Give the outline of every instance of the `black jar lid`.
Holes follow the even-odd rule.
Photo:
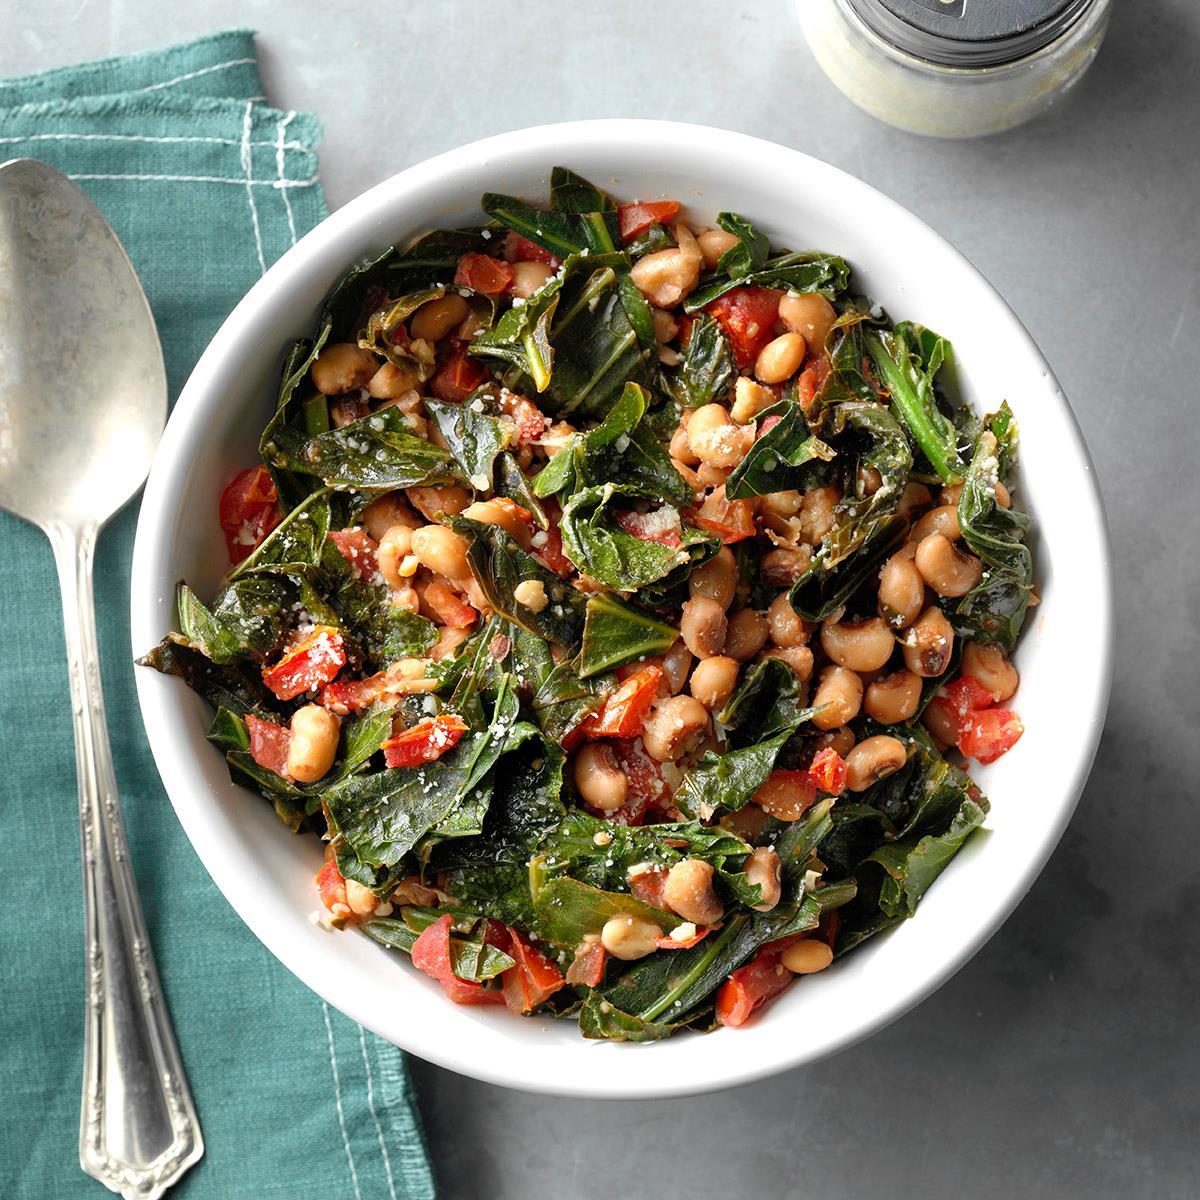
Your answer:
[[[944,67],[983,68],[1006,64],[1036,52],[1060,37],[1096,0],[844,0],[869,29],[902,52]]]

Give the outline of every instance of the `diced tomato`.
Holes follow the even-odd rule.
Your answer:
[[[467,399],[473,392],[491,377],[480,361],[470,358],[462,346],[454,348],[430,381],[429,388],[435,397],[445,402],[460,403]]]
[[[548,521],[548,527],[544,532],[544,538],[538,538],[535,533],[534,556],[556,574],[564,578],[570,576],[575,570],[574,566],[564,554],[560,526],[561,510],[555,501],[547,501],[544,505]]]
[[[354,569],[360,579],[370,582],[375,576],[378,569],[376,556],[378,545],[362,527],[354,527],[349,529],[330,531],[328,536],[340,554]]]
[[[455,746],[466,732],[468,727],[461,717],[456,714],[443,714],[423,721],[382,742],[386,765],[390,768],[413,767],[436,760]]]
[[[382,697],[387,691],[387,672],[380,672],[362,679],[338,681],[326,685],[320,693],[319,702],[325,707],[338,714],[355,713],[361,711]]]
[[[733,1027],[743,1025],[755,1010],[788,987],[794,978],[780,961],[782,947],[768,946],[760,950],[750,962],[734,971],[721,986],[717,994],[716,1011],[718,1023]]]
[[[603,978],[606,960],[606,952],[598,938],[590,941],[585,940],[577,949],[573,960],[566,971],[565,981],[574,986],[598,987]]]
[[[474,625],[478,616],[477,611],[445,582],[439,579],[433,579],[418,589],[423,607],[428,610],[428,615],[439,623],[455,629],[467,629]]]
[[[696,928],[694,933],[690,937],[683,939],[676,939],[667,934],[656,942],[657,949],[674,950],[688,949],[698,944],[712,931],[711,927],[700,926]]]
[[[513,420],[517,428],[516,445],[527,446],[539,441],[550,425],[550,421],[536,404],[525,397],[503,389],[499,401],[500,410]]]
[[[655,908],[666,909],[665,894],[665,887],[668,870],[663,864],[645,864],[642,868],[630,874],[628,878],[631,893],[637,899]]]
[[[287,777],[286,766],[290,741],[290,731],[285,727],[271,721],[262,719],[249,712],[245,719],[250,737],[250,754],[257,764],[283,777]]]
[[[448,912],[423,930],[413,945],[411,955],[414,966],[440,983],[453,1002],[466,1005],[503,1004],[506,999],[501,991],[487,988],[476,982],[462,980],[453,974],[450,939],[453,918]]]
[[[662,776],[659,764],[646,753],[640,739],[618,739],[612,743],[627,780],[627,798],[622,807],[605,817],[614,824],[633,826],[642,824],[651,810],[669,807],[672,801],[672,794]]]
[[[745,286],[730,289],[703,308],[719,322],[729,340],[738,366],[743,369],[751,367],[761,350],[772,337],[772,328],[777,318],[781,294],[777,291],[760,287]]]
[[[509,927],[510,943],[507,952],[516,960],[516,966],[506,971],[502,977],[503,999],[512,1012],[527,1013],[537,1008],[564,986],[567,982],[558,967],[535,947],[526,936],[515,928]]]
[[[262,678],[267,687],[281,700],[290,700],[303,693],[317,688],[332,681],[347,661],[342,636],[337,630],[327,626],[317,626],[304,638],[292,647],[277,664],[262,671]]]
[[[690,515],[695,524],[717,534],[724,544],[732,544],[755,535],[754,514],[750,501],[743,499],[729,501],[725,497],[723,487],[719,487],[708,496],[698,510]]]
[[[957,744],[959,749],[965,756],[974,758],[984,765],[993,762],[1007,752],[1020,738],[1024,731],[1019,717],[1010,710],[999,707],[969,713],[963,720]]]
[[[274,483],[266,467],[260,465],[241,472],[223,489],[219,503],[219,521],[224,534],[231,563],[239,563],[249,556],[281,519],[281,512]]]
[[[641,540],[672,548],[680,547],[681,543],[680,529],[677,517],[672,522],[662,509],[644,514],[633,510],[617,510],[613,512],[613,520],[625,532]]]
[[[543,262],[556,268],[561,265],[561,260],[545,249],[514,231],[506,233],[502,247],[502,256],[509,263],[528,261]]]
[[[586,717],[579,727],[585,736],[592,738],[633,738],[640,734],[647,714],[657,695],[663,676],[661,668],[647,664],[621,683],[606,699],[602,708]]]
[[[680,314],[676,319],[678,330],[676,337],[678,344],[681,349],[686,349],[690,339],[695,320],[690,314]]]
[[[664,200],[618,205],[619,232],[622,242],[628,242],[655,225],[671,221],[678,213],[681,205],[675,200]]]
[[[995,702],[993,696],[977,679],[969,675],[961,675],[956,679],[942,688],[940,694],[948,703],[960,721],[972,712],[992,707]]]
[[[808,770],[808,777],[812,784],[821,791],[836,796],[841,795],[846,786],[847,768],[844,759],[830,747],[824,747],[815,754]]]
[[[829,373],[829,362],[827,356],[821,354],[809,362],[797,379],[796,395],[798,401],[805,414],[811,414],[816,399],[824,385]]]
[[[322,904],[329,911],[334,911],[335,905],[342,905],[348,910],[345,881],[334,858],[329,858],[314,878]]]
[[[765,418],[759,422],[756,431],[756,440],[766,434],[782,420],[781,416],[774,414]]]
[[[459,260],[454,279],[455,286],[467,287],[486,295],[499,295],[507,290],[513,279],[513,272],[511,266],[503,261],[481,253],[472,252],[464,255]]]

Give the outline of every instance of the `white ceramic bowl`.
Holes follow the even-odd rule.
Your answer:
[[[925,898],[915,919],[860,948],[822,975],[799,982],[747,1027],[641,1046],[586,1042],[571,1022],[514,1018],[504,1010],[457,1007],[402,958],[357,935],[326,933],[309,922],[321,849],[315,838],[290,836],[265,802],[231,783],[221,756],[205,739],[207,707],[180,682],[143,669],[136,672],[141,707],[158,768],[184,829],[217,885],[265,945],[306,984],[350,1017],[422,1058],[487,1081],[530,1090],[595,1097],[647,1097],[717,1089],[817,1059],[878,1029],[935,990],[985,942],[1029,889],[1070,818],[1092,762],[1108,699],[1111,652],[1111,585],[1105,523],[1091,464],[1072,414],[1044,358],[1003,300],[960,254],[912,214],[857,179],[795,151],[742,135],[689,125],[621,120],[544,126],[483,140],[417,165],[373,188],[331,216],[272,267],[229,317],[195,368],[167,426],[143,499],[131,577],[134,650],[145,651],[173,627],[174,585],[186,578],[204,595],[216,586],[226,563],[215,511],[220,489],[235,471],[254,462],[257,438],[271,408],[283,346],[310,331],[322,297],[348,265],[431,228],[477,221],[479,194],[488,189],[543,199],[551,165],[566,164],[623,198],[676,197],[702,222],[727,208],[747,214],[779,245],[826,248],[850,259],[859,285],[894,316],[916,319],[952,338],[964,395],[981,413],[1009,400],[1022,426],[1019,500],[1034,514],[1040,594],[1018,654],[1022,683],[1017,704],[1027,732],[1012,753],[974,774],[993,802],[987,833],[974,837]]]

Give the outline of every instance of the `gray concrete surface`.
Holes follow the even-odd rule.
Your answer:
[[[877,1197],[986,1200],[1103,1197],[1191,1200],[1199,1194],[1200,1048],[1195,1019],[1200,995],[1200,816],[1200,668],[1200,494],[1195,417],[1200,374],[1200,6],[1193,0],[1118,4],[1107,46],[1077,93],[1051,117],[996,139],[954,144],[923,141],[882,127],[850,107],[817,70],[799,34],[792,5],[774,0],[655,6],[633,0],[345,5],[336,20],[319,0],[159,3],[154,0],[7,0],[0,66],[5,75],[148,46],[235,24],[257,27],[272,100],[319,113],[328,128],[321,169],[331,206],[422,157],[485,134],[551,120],[603,116],[660,116],[722,125],[794,145],[859,175],[917,212],[968,254],[1013,305],[1053,363],[1083,427],[1104,485],[1115,543],[1119,633],[1114,695],[1104,743],[1082,805],[1059,850],[1019,911],[966,969],[919,1009],[868,1042],[816,1066],[733,1092],[672,1102],[586,1103],[513,1094],[415,1063],[445,1197]]]

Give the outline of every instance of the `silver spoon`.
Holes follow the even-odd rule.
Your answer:
[[[202,1137],[147,937],[127,849],[105,721],[94,618],[93,560],[98,531],[141,487],[165,423],[167,387],[155,323],[134,271],[111,227],[81,189],[56,170],[31,159],[0,164],[0,349],[0,506],[42,528],[52,543],[62,595],[76,753],[84,877],[86,956],[84,1072],[79,1150],[82,1170],[125,1197],[154,1200],[204,1154]]]

